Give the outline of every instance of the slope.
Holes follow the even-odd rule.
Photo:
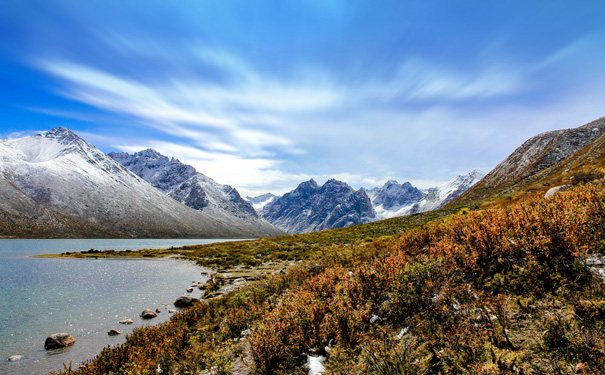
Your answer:
[[[569,182],[572,174],[578,171],[580,166],[584,168],[598,168],[603,166],[598,145],[603,141],[597,141],[605,132],[605,118],[601,118],[577,128],[547,132],[533,137],[524,143],[473,187],[451,202],[450,206],[477,204],[483,204],[490,205],[519,200],[524,197],[542,194],[552,186]],[[572,161],[574,165],[566,166],[567,162]]]

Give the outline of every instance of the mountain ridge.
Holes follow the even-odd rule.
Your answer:
[[[215,237],[248,238],[271,234],[247,224],[236,227],[232,221],[208,215],[190,208],[167,196],[87,142],[69,129],[58,127],[44,133],[21,138],[0,140],[0,216],[4,219],[0,225],[0,235],[26,237],[147,237],[151,238],[166,237]]]

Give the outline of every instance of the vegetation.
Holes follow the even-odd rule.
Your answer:
[[[193,306],[161,326],[137,329],[121,347],[105,349],[99,356],[77,370],[65,369],[64,374],[114,374],[185,373],[226,374],[236,372],[246,360],[255,374],[305,374],[306,354],[327,355],[325,374],[402,374],[429,373],[542,374],[602,373],[605,368],[605,285],[587,262],[588,255],[605,253],[605,191],[602,180],[587,181],[547,199],[531,199],[505,207],[479,210],[458,209],[339,230],[304,235],[177,249],[180,255],[214,267],[237,263],[255,264],[273,259],[300,260],[283,275],[271,275],[219,298]]]

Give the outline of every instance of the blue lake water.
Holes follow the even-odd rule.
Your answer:
[[[135,328],[147,324],[158,324],[171,317],[163,303],[173,308],[172,302],[194,281],[206,281],[200,269],[192,263],[170,259],[124,260],[103,259],[95,260],[31,258],[32,255],[79,251],[94,249],[136,250],[146,248],[167,248],[192,244],[210,243],[224,240],[193,239],[179,240],[106,240],[102,239],[80,240],[51,239],[47,240],[0,239],[0,374],[45,374],[50,371],[62,369],[64,363],[75,368],[101,351],[104,347],[125,342],[125,336]],[[73,335],[76,339],[75,345],[56,351],[44,351],[43,343],[49,334],[64,332]],[[144,322],[138,315],[145,308],[154,309],[161,308],[158,317]],[[108,336],[106,332],[115,328],[123,333],[118,336]],[[14,355],[22,355],[22,359],[10,363],[7,358]],[[117,322],[127,318],[133,319],[134,324],[124,325]],[[192,296],[199,297],[201,293],[195,288]]]

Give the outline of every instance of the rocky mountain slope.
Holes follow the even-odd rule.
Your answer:
[[[267,204],[271,202],[277,198],[278,197],[271,193],[267,193],[259,196],[254,197],[250,197],[248,195],[245,199],[252,204],[253,208],[258,212],[262,211],[262,210]]]
[[[304,233],[326,229],[337,228],[364,223],[375,220],[375,214],[368,196],[362,189],[356,191],[345,183],[333,179],[326,182],[323,186],[319,186],[313,179],[302,183],[294,190],[268,203],[262,210],[262,216],[275,226],[289,233]]]
[[[577,163],[595,166],[594,160],[599,158],[598,151],[594,146],[605,133],[605,118],[601,118],[592,122],[576,128],[547,132],[534,136],[525,142],[478,183],[452,202],[451,205],[464,205],[472,202],[497,201],[503,199],[517,199],[529,193],[541,192],[554,185],[569,182],[571,172],[570,167],[561,168],[574,159],[576,164],[574,170],[582,169]]]
[[[282,233],[259,216],[250,203],[243,199],[236,189],[228,185],[222,185],[201,173],[197,172],[193,167],[182,163],[176,159],[167,157],[150,148],[133,154],[123,153],[113,153],[107,154],[112,158],[146,181],[172,198],[194,209],[199,210],[213,217],[221,217],[225,221],[237,226],[242,222],[248,225],[256,227],[264,233],[276,235]]]
[[[236,225],[228,218],[210,215],[204,212],[192,209],[169,197],[103,153],[68,129],[60,127],[48,132],[18,139],[0,140],[0,235],[26,237],[253,237],[273,234],[243,221]]]

